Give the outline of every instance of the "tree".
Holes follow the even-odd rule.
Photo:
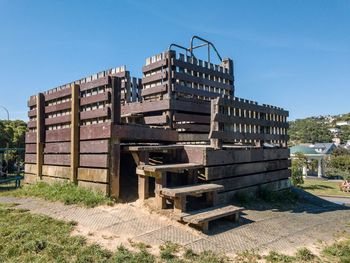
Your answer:
[[[302,172],[303,167],[307,165],[307,159],[305,155],[301,153],[295,153],[295,155],[293,159],[292,158],[291,175],[291,181],[294,186],[296,186],[300,185],[304,183]]]
[[[306,119],[296,120],[289,123],[290,127],[289,128],[288,133],[290,137],[290,141],[297,143],[305,143],[328,142],[332,142],[332,136],[326,125],[316,119],[310,118]]]

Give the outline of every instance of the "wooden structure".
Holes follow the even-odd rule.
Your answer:
[[[288,112],[280,108],[234,97],[233,61],[229,59],[222,59],[219,65],[208,62],[199,60],[193,54],[194,47],[191,42],[191,49],[182,48],[191,56],[178,54],[172,49],[147,59],[144,67],[142,80],[136,80],[123,70],[110,70],[31,97],[28,102],[29,130],[26,135],[25,180],[30,183],[38,180],[51,181],[70,180],[82,186],[98,190],[115,197],[132,190],[123,186],[123,181],[136,188],[139,199],[146,199],[154,195],[158,209],[172,207],[181,221],[202,225],[203,230],[207,230],[209,221],[222,217],[236,218],[242,209],[232,206],[222,206],[231,200],[238,191],[269,185],[277,189],[288,186],[289,168],[290,164],[287,144]],[[133,164],[123,160],[128,156],[132,157]]]

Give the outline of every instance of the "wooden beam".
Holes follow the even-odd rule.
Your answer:
[[[80,89],[79,85],[73,84],[71,87],[72,91],[71,92],[72,96],[71,103],[71,142],[70,140],[71,146],[71,156],[70,154],[71,160],[70,166],[71,168],[70,181],[76,184],[77,184],[77,171],[79,163],[79,99]]]
[[[38,178],[42,179],[42,167],[44,160],[43,148],[45,141],[45,98],[43,93],[39,93],[36,100],[37,102],[37,131],[36,136],[37,134],[36,145],[36,154],[37,174]]]

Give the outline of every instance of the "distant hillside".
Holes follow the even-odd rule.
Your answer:
[[[288,133],[290,137],[289,142],[290,145],[294,145],[300,143],[331,142],[334,137],[339,137],[344,144],[348,140],[350,140],[350,126],[337,126],[336,123],[340,121],[350,121],[350,113],[346,113],[332,116],[331,115],[323,116],[318,116],[310,117],[303,119],[298,119],[294,121],[289,122],[290,127]],[[328,130],[332,128],[338,128],[340,131],[332,134],[330,130]]]

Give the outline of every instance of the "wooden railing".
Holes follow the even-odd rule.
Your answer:
[[[263,104],[264,105],[259,105],[255,102],[234,97],[235,98],[216,98],[211,101],[211,125],[209,137],[212,147],[221,149],[223,142],[255,145],[261,147],[264,143],[268,143],[278,147],[286,147],[288,138],[287,132],[288,124],[287,122],[288,112],[281,108]]]

